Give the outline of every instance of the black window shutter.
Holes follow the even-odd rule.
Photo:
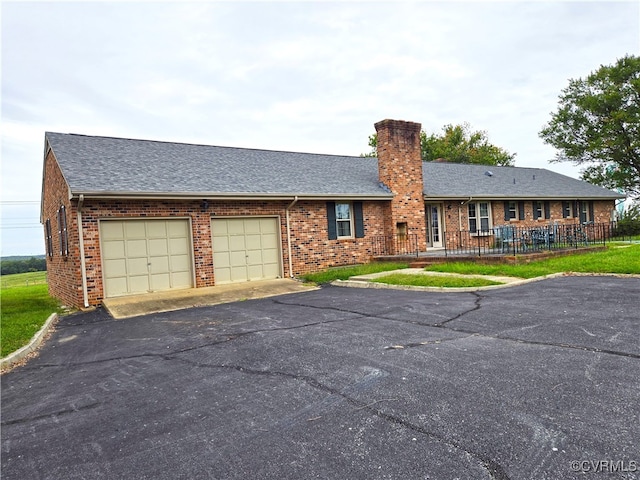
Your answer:
[[[544,214],[546,219],[550,219],[550,202],[548,201],[544,201]]]
[[[355,232],[355,238],[362,238],[365,236],[364,231],[363,208],[362,202],[354,202],[353,205],[354,214]]]
[[[569,202],[567,201],[563,201],[562,204],[562,214],[563,218],[567,218],[568,214],[569,206]]]
[[[594,221],[595,220],[594,215],[594,203],[593,201],[589,201],[588,209],[589,211],[589,218],[586,220],[590,221]]]
[[[328,231],[328,237],[331,241],[337,239],[336,211],[335,210],[335,202],[327,202],[327,209]]]
[[[538,219],[539,218],[538,216],[537,201],[532,201],[532,205],[533,217],[534,219]]]
[[[504,201],[504,219],[505,221],[509,221],[510,220],[509,211],[509,201]]]
[[[525,218],[525,202],[523,201],[519,201],[518,204],[518,208],[519,220],[524,220]]]

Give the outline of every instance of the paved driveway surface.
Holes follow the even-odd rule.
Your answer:
[[[565,277],[480,293],[433,293],[329,287],[316,291],[114,321],[101,311],[64,317],[37,359],[2,376],[2,479],[166,479],[209,478],[232,479],[499,479],[640,478],[640,279],[604,277]]]

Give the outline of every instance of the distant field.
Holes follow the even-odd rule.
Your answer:
[[[19,286],[26,286],[40,284],[47,284],[46,271],[40,271],[38,272],[31,272],[0,276],[0,288],[4,289]]]

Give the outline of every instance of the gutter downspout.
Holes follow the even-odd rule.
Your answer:
[[[82,286],[84,307],[89,308],[86,272],[86,263],[85,256],[83,235],[82,220],[82,215],[81,211],[83,206],[84,199],[84,195],[82,193],[79,197],[77,212],[77,218],[79,238],[80,259],[81,263],[81,272]]]
[[[286,218],[287,239],[288,255],[289,277],[292,278],[294,277],[292,269],[292,251],[291,242],[290,221],[289,211],[298,201],[298,196],[296,195],[291,203],[285,208]]]

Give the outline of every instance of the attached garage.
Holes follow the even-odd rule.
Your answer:
[[[214,271],[216,284],[224,284],[257,280],[280,278],[282,274],[279,218],[269,217],[245,217],[241,218],[214,218],[211,223],[213,246]]]
[[[193,287],[193,267],[189,219],[166,219],[138,220],[101,220],[100,225],[100,234],[105,297],[112,297],[149,292]]]

